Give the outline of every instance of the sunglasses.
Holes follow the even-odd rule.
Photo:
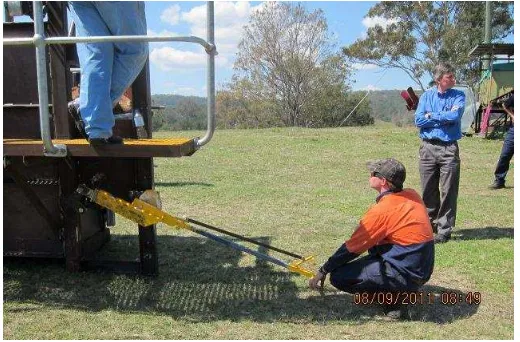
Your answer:
[[[375,171],[373,172],[371,172],[370,176],[371,174],[371,178],[372,177],[382,178],[382,176],[379,172]]]

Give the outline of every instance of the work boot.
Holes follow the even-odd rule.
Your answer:
[[[75,125],[81,136],[87,139],[88,137],[85,131],[84,125],[85,126],[80,114],[79,107],[79,97],[74,100],[69,102],[68,105],[68,112],[72,117],[74,121]]]
[[[501,181],[496,180],[487,188],[494,190],[505,188],[505,182],[501,182]]]
[[[93,146],[99,146],[114,145],[123,144],[123,140],[121,137],[114,135],[110,136],[112,137],[106,138],[88,138],[89,143]]]
[[[451,234],[437,234],[434,238],[434,242],[435,244],[444,243],[448,242],[451,238]]]

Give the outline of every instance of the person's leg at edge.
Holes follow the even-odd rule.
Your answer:
[[[505,137],[498,162],[496,167],[495,174],[495,185],[501,186],[505,185],[505,180],[510,166],[510,162],[514,154],[514,127],[511,127],[508,131]]]
[[[80,101],[80,113],[85,125],[85,130],[89,138],[108,138],[112,136],[112,129],[115,123],[112,110],[112,101],[110,97],[110,93],[114,50],[113,44],[107,43],[83,43],[77,45],[78,56],[80,60],[81,74]],[[111,35],[95,7],[89,2],[79,2],[72,2],[70,7],[74,21],[76,25],[76,32],[78,36],[104,36]]]
[[[115,48],[113,63],[110,97],[114,106],[126,89],[130,86],[139,74],[145,64],[148,57],[148,42],[118,42],[114,44]],[[144,2],[140,1],[134,2],[96,2],[97,9],[113,35],[147,35],[147,29],[144,6]]]

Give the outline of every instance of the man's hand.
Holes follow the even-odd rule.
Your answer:
[[[311,289],[318,290],[323,289],[324,283],[326,276],[327,275],[319,271],[317,271],[316,275],[312,278],[310,279],[308,284]]]

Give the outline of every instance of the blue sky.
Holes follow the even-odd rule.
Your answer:
[[[151,94],[172,94],[206,96],[206,54],[200,45],[187,43],[150,43]],[[241,35],[242,27],[247,24],[251,13],[262,6],[263,2],[241,2],[215,1],[215,37],[218,54],[216,58],[216,82],[217,90],[230,80],[233,73],[232,69]],[[146,1],[146,13],[148,29],[148,35],[159,35],[196,36],[206,39],[206,3],[191,1]],[[364,36],[368,28],[376,24],[385,25],[385,20],[364,18],[368,11],[377,2],[369,1],[303,1],[302,4],[310,11],[320,8],[324,11],[330,32],[336,39],[337,50]],[[410,86],[417,87],[413,81],[403,72],[395,69],[385,71],[373,65],[355,65],[353,90],[404,89]],[[505,40],[513,43],[512,36]],[[424,84],[430,81],[426,78]]]
[[[202,48],[197,45],[182,43],[151,43],[150,48],[150,60],[152,88],[152,94],[163,93],[206,96],[206,59]],[[261,6],[263,2],[215,2],[215,39],[219,54],[216,58],[216,79],[217,89],[230,80],[233,73],[232,68],[237,46],[240,40],[242,26],[247,24],[251,13],[257,7]],[[146,12],[149,35],[173,34],[178,35],[196,35],[206,40],[205,20],[206,16],[206,2],[172,2],[146,1]],[[363,21],[365,15],[376,2],[367,2],[309,1],[302,4],[310,11],[320,8],[324,11],[330,31],[335,37],[338,49],[353,42],[362,36],[374,21]],[[374,66],[360,66],[354,76],[356,81],[353,85],[355,90],[366,89],[389,89],[406,88],[413,84],[403,72],[389,70],[383,75],[382,70]]]
[[[161,93],[206,96],[206,56],[201,46],[184,43],[151,43],[150,48],[150,59],[152,90],[153,94]],[[216,81],[217,89],[230,80],[234,58],[241,35],[241,27],[247,24],[251,12],[262,5],[262,2],[225,2],[216,1],[215,6],[215,40],[219,54],[216,58]],[[146,12],[149,35],[173,34],[186,36],[193,35],[206,39],[206,2],[176,2],[146,1]],[[320,8],[324,11],[330,31],[337,39],[337,49],[350,44],[365,34],[368,27],[377,23],[384,25],[384,21],[365,19],[364,17],[368,11],[376,2],[366,1],[306,1],[301,3],[310,11]],[[403,89],[416,84],[403,72],[391,69],[385,72],[374,65],[356,65],[354,90],[382,89]]]

